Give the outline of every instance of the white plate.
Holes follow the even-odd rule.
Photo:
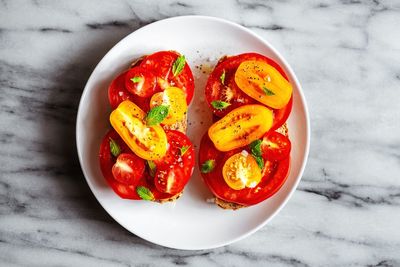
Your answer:
[[[281,209],[295,189],[303,173],[309,149],[309,122],[307,108],[300,84],[289,65],[283,58],[269,43],[242,26],[221,19],[199,16],[185,16],[167,19],[150,24],[130,34],[122,40],[107,53],[94,70],[87,83],[81,98],[78,112],[76,132],[78,155],[83,172],[92,191],[102,206],[118,223],[134,234],[153,243],[172,248],[193,250],[214,248],[232,243],[249,235],[264,225]],[[98,153],[102,137],[110,127],[108,120],[110,111],[107,94],[108,85],[117,74],[126,69],[134,59],[161,50],[175,50],[185,55],[194,73],[196,84],[195,96],[189,110],[189,125],[188,135],[197,148],[201,137],[211,124],[211,113],[208,109],[204,100],[204,83],[208,76],[194,66],[202,64],[211,69],[219,57],[247,52],[257,52],[272,58],[280,64],[288,75],[294,89],[294,106],[288,122],[292,147],[292,162],[290,174],[284,186],[271,198],[255,206],[234,211],[224,210],[205,201],[213,196],[202,182],[197,166],[193,175],[182,196],[178,201],[161,205],[153,202],[124,200],[118,197],[106,183],[99,168]]]

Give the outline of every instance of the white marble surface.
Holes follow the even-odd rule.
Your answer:
[[[201,1],[21,1],[1,0],[0,5],[0,171],[0,266],[172,266],[176,265],[211,266],[400,266],[400,1],[368,1],[347,0],[337,1],[215,1],[211,0]],[[226,18],[248,27],[269,40],[286,58],[293,67],[303,86],[311,114],[312,142],[308,165],[298,189],[288,204],[269,224],[252,236],[234,244],[217,249],[201,251],[178,251],[151,244],[129,233],[111,219],[95,200],[83,178],[76,154],[74,136],[76,110],[85,82],[98,61],[120,39],[141,26],[163,18],[187,14],[211,15]]]

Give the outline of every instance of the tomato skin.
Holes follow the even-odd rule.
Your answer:
[[[127,71],[125,78],[125,87],[129,92],[133,94],[144,98],[151,97],[155,93],[156,87],[156,76],[150,71],[140,67],[133,67]],[[135,82],[131,80],[139,77],[139,81]]]
[[[222,58],[217,64],[213,71],[209,76],[205,90],[206,99],[213,114],[219,117],[223,117],[232,110],[240,106],[248,104],[259,103],[247,95],[239,88],[234,80],[236,70],[242,62],[249,60],[261,60],[266,62],[273,67],[287,80],[288,80],[287,76],[281,67],[271,59],[257,53],[246,53],[238,55]],[[214,108],[211,104],[212,101],[218,100],[228,102],[226,98],[227,87],[230,88],[230,94],[232,98],[230,102],[231,105],[224,109],[220,110]],[[225,79],[224,86],[221,82],[220,77],[225,69]]]
[[[140,179],[143,175],[145,169],[145,165],[143,160],[134,154],[128,153],[121,153],[118,157],[116,162],[112,168],[113,177],[119,182],[125,184],[132,185],[136,185]]]
[[[188,106],[192,100],[194,92],[194,80],[192,72],[186,61],[186,63],[181,73],[176,76],[174,76],[172,72],[172,68],[173,64],[180,55],[180,54],[174,51],[161,51],[150,55],[143,59],[143,60],[140,64],[141,68],[147,69],[151,71],[156,75],[157,79],[156,92],[160,92],[171,86],[177,87],[181,89],[185,92]]]
[[[293,96],[292,96],[288,103],[284,108],[280,109],[275,109],[274,112],[274,120],[272,128],[271,126],[271,131],[275,130],[282,126],[285,123],[289,116],[291,112],[293,104]]]
[[[246,206],[254,205],[261,202],[275,194],[285,182],[289,172],[290,161],[290,157],[287,157],[281,161],[270,161],[265,159],[265,165],[262,172],[262,177],[260,183],[254,188],[247,188],[239,190],[234,190],[229,187],[224,180],[222,170],[226,160],[233,154],[240,152],[242,149],[238,149],[223,153],[217,150],[206,133],[201,140],[199,158],[199,165],[209,159],[214,159],[216,164],[214,170],[208,173],[202,173],[203,180],[215,196],[225,201],[235,203]],[[251,153],[248,148],[244,149],[249,153]]]
[[[120,182],[115,179],[112,172],[112,168],[116,161],[116,158],[112,156],[109,143],[111,137],[118,144],[121,149],[122,153],[126,153],[133,154],[133,153],[129,148],[123,141],[115,130],[111,129],[107,133],[104,137],[100,146],[99,157],[100,168],[103,175],[106,181],[116,194],[122,198],[127,199],[140,200],[141,198],[137,195],[136,190],[136,186],[145,186],[154,194],[155,200],[171,198],[174,195],[163,193],[158,191],[152,183],[147,170],[143,174],[143,175],[136,185],[128,185]]]
[[[159,160],[154,160],[157,170],[154,179],[154,183],[157,189],[161,192],[172,194],[176,194],[182,191],[189,180],[193,172],[195,160],[195,154],[193,145],[186,135],[178,131],[172,130],[168,130],[166,133],[169,145],[166,155]],[[188,147],[187,151],[181,156],[181,147]]]

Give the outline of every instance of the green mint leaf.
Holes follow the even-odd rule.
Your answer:
[[[212,101],[211,104],[215,109],[222,110],[226,108],[231,105],[230,103],[222,101],[216,100],[214,101]]]
[[[147,160],[147,164],[149,168],[149,173],[151,177],[155,177],[156,170],[156,166],[154,162],[155,161]]]
[[[191,146],[183,146],[180,148],[181,156],[182,156],[187,152],[190,147]]]
[[[256,156],[252,155],[256,161],[261,170],[264,168],[264,161],[262,157],[260,156]]]
[[[180,74],[185,66],[186,60],[184,55],[180,55],[173,64],[172,69],[173,75],[174,77]]]
[[[275,95],[275,93],[266,87],[265,86],[262,88],[265,94],[269,96],[274,95]]]
[[[154,196],[151,191],[147,188],[143,186],[138,186],[137,188],[136,186],[136,191],[140,198],[144,199],[142,200],[146,200],[150,201],[154,200]]]
[[[261,157],[262,155],[261,146],[262,140],[258,140],[260,139],[253,141],[249,146],[252,154],[257,157]]]
[[[121,153],[121,149],[116,141],[111,138],[109,140],[110,150],[111,154],[115,157],[119,157],[117,156]]]
[[[146,122],[148,126],[151,126],[156,125],[162,122],[167,116],[169,111],[169,107],[164,105],[160,105],[153,108],[149,111],[146,117]]]
[[[139,76],[136,76],[130,79],[133,83],[137,83],[142,81],[143,78]]]
[[[224,85],[225,79],[225,73],[226,75],[225,70],[223,70],[223,72],[220,77],[220,80],[223,85]]]
[[[208,173],[212,171],[215,167],[215,160],[208,160],[204,162],[201,167],[201,172],[204,173]]]

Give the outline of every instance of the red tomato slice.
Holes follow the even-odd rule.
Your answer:
[[[179,53],[172,51],[160,51],[148,56],[141,62],[140,66],[151,71],[156,75],[157,79],[156,92],[162,91],[171,86],[177,87],[181,89],[185,92],[186,96],[187,104],[189,105],[193,97],[194,89],[194,82],[193,75],[190,68],[188,64],[186,63],[181,73],[175,76],[173,75],[172,68],[173,64],[180,55]]]
[[[275,130],[282,126],[285,123],[289,116],[291,112],[293,103],[293,96],[292,96],[287,105],[281,109],[276,110],[275,108],[274,113],[274,120],[273,125],[271,128],[271,130]]]
[[[225,58],[219,61],[217,65],[209,76],[205,90],[206,99],[213,113],[219,117],[223,117],[232,110],[243,105],[248,104],[259,103],[245,94],[237,85],[234,80],[235,73],[240,64],[244,61],[251,60],[261,60],[265,61],[279,71],[286,80],[288,78],[280,66],[272,60],[266,57],[256,53],[247,53]],[[227,102],[231,105],[224,109],[217,109],[212,106],[212,101],[222,101]],[[222,78],[224,76],[224,81],[222,84]]]
[[[145,169],[145,165],[143,160],[134,154],[130,153],[121,153],[118,157],[116,163],[113,165],[112,170],[113,175],[116,180],[122,183],[130,185],[136,185],[143,175]]]
[[[131,94],[125,87],[125,82],[127,71],[118,75],[112,82],[109,87],[108,92],[109,102],[111,106],[112,110],[113,109],[117,108],[120,103],[128,99],[136,104],[143,110],[146,112],[149,110],[149,104],[150,98],[144,98]]]
[[[142,177],[139,180],[136,185],[128,185],[120,182],[115,179],[113,174],[112,169],[117,159],[111,154],[110,147],[110,138],[114,140],[118,144],[121,149],[122,153],[126,153],[134,155],[133,153],[123,141],[115,130],[111,129],[104,137],[100,147],[99,157],[100,167],[103,175],[107,182],[116,194],[125,199],[134,199],[138,200],[141,199],[136,192],[136,186],[144,186],[148,188],[153,194],[156,200],[163,199],[167,199],[172,197],[172,195],[160,192],[154,186],[149,177],[148,170],[144,172]],[[144,159],[143,162],[140,164],[144,164]]]
[[[195,159],[194,150],[193,145],[186,135],[178,131],[172,130],[166,131],[169,146],[166,154],[162,159],[155,161],[157,170],[154,179],[155,187],[161,192],[168,193],[173,195],[181,192],[184,188],[193,172]]]
[[[272,161],[266,160],[265,163],[262,174],[262,179],[256,187],[237,190],[230,188],[223,178],[222,169],[226,160],[232,155],[243,149],[223,153],[216,149],[206,133],[201,140],[199,158],[199,164],[200,168],[204,162],[210,159],[215,159],[215,167],[210,173],[201,173],[206,184],[213,193],[216,196],[228,202],[231,202],[247,206],[256,204],[274,195],[285,182],[289,172],[290,158],[288,157],[281,161]],[[246,149],[249,153],[251,152]]]
[[[264,156],[266,158],[270,160],[282,160],[289,156],[291,148],[291,143],[289,139],[289,138],[284,135],[274,131],[269,131],[263,138],[261,145],[261,149]]]
[[[155,92],[156,88],[156,76],[150,71],[140,67],[134,67],[130,69],[126,72],[125,82],[125,86],[128,91],[133,94],[142,97],[146,98],[147,97],[151,97]]]

